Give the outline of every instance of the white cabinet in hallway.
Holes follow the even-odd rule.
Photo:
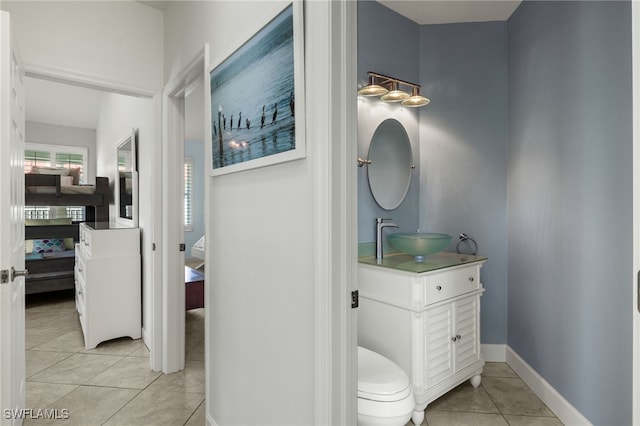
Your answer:
[[[469,378],[474,387],[479,386],[484,362],[480,348],[480,298],[484,290],[480,280],[480,268],[487,258],[483,257],[450,253],[439,253],[428,257],[426,263],[416,263],[411,256],[400,254],[387,255],[379,265],[373,257],[359,258],[359,282],[360,304],[358,324],[358,344],[379,353],[400,365],[408,374],[412,382],[416,405],[412,419],[415,424],[421,424],[424,417],[424,410],[428,404]]]
[[[136,339],[141,338],[141,290],[140,233],[139,228],[118,228],[100,224],[90,224],[82,223],[80,227],[80,241],[76,246],[75,284],[76,290],[76,308],[78,312],[85,342],[85,349],[92,349],[103,341],[126,336]]]

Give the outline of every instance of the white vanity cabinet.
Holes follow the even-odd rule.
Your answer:
[[[480,281],[480,268],[487,259],[483,257],[445,253],[430,256],[424,264],[415,263],[412,257],[400,254],[387,255],[382,264],[377,264],[374,258],[359,259],[359,282],[360,304],[358,323],[358,336],[360,345],[379,353],[400,365],[408,374],[412,382],[416,405],[412,419],[415,424],[421,424],[424,417],[424,410],[428,404],[469,378],[473,386],[479,386],[484,362],[480,348],[480,298],[484,290]]]
[[[83,224],[79,226],[80,241],[76,246],[75,280],[76,284],[76,305],[82,328],[86,349],[94,348],[103,341],[126,336],[136,339],[141,338],[141,292],[140,233],[139,228],[116,228],[106,225],[102,227]]]

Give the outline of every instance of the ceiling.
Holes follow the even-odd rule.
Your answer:
[[[100,103],[103,93],[99,91],[35,78],[26,77],[24,86],[26,110],[26,120],[30,121],[74,127],[95,129],[97,125]]]
[[[75,127],[96,129],[102,92],[39,79],[28,78],[25,85],[26,105],[26,120]],[[446,1],[432,0],[377,0],[382,4],[419,24],[434,24],[472,22],[498,21],[508,19],[522,1],[500,0],[496,1],[480,0],[450,0]],[[167,6],[168,2],[164,1],[139,1],[147,6],[162,10]]]
[[[523,0],[496,0],[492,1],[484,0],[448,0],[443,1],[437,0],[378,0],[378,2],[421,25],[430,24],[500,21],[507,20]]]

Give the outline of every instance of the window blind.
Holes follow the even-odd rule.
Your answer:
[[[193,173],[193,164],[191,158],[185,158],[184,169],[184,222],[185,230],[192,230],[192,207]]]

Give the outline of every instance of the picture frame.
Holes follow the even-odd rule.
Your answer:
[[[306,154],[305,140],[304,55],[303,2],[298,0],[289,3],[273,18],[248,40],[220,63],[209,69],[211,117],[211,162],[210,175],[215,176],[268,166],[303,158]]]

